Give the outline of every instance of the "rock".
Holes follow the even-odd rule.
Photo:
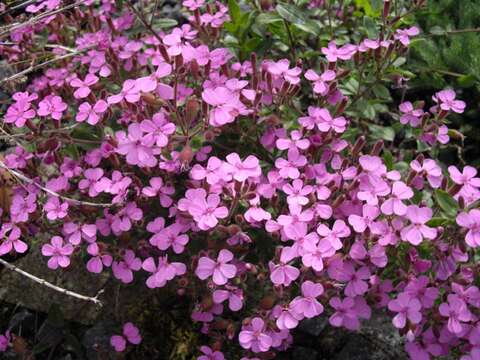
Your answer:
[[[310,319],[306,319],[300,322],[298,329],[303,332],[309,335],[316,336],[320,335],[320,333],[324,330],[327,325],[328,327],[328,318],[323,316],[318,316],[318,317]]]
[[[298,346],[300,347],[295,347],[293,351],[292,352],[292,359],[312,360],[316,360],[318,355],[318,352],[312,348],[302,347]]]
[[[51,304],[56,303],[60,305],[63,314],[66,319],[71,319],[86,324],[91,324],[99,314],[99,307],[93,303],[71,297],[44,286],[13,271],[0,267],[0,300],[21,305],[27,308],[42,312],[48,312]],[[15,266],[39,278],[65,289],[87,296],[94,296],[107,284],[108,274],[93,274],[88,272],[78,257],[73,257],[71,266],[66,270],[60,270],[54,271],[48,268],[46,264],[47,259],[41,255],[39,246],[32,245],[27,255],[13,262]]]
[[[115,322],[109,320],[97,322],[95,325],[85,332],[82,340],[82,344],[86,350],[86,355],[88,360],[101,360],[114,359],[114,353],[110,344],[110,339],[113,333],[118,332]]]

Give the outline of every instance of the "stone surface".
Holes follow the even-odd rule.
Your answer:
[[[39,284],[15,272],[0,266],[0,300],[24,306],[30,309],[47,313],[52,303],[60,304],[65,318],[70,319],[87,324],[91,324],[99,314],[99,307],[90,302],[76,299]],[[47,281],[65,289],[87,296],[95,296],[107,283],[108,275],[102,274],[93,274],[88,272],[83,264],[75,263],[81,259],[73,258],[74,263],[66,270],[53,271],[46,266],[47,258],[42,256],[38,247],[33,245],[28,254],[12,263],[19,268],[39,278]]]

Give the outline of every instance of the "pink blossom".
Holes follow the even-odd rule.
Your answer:
[[[43,208],[46,213],[47,211],[47,217],[48,219],[53,221],[59,219],[61,219],[67,216],[69,207],[68,202],[65,202],[61,203],[59,198],[57,197],[52,197],[54,196],[50,197],[46,203]]]
[[[454,91],[450,89],[446,89],[436,93],[432,98],[435,102],[439,104],[440,108],[445,111],[453,111],[457,113],[463,113],[466,106],[465,102],[459,100],[455,100],[456,95]]]
[[[131,250],[126,250],[122,261],[113,261],[112,266],[113,275],[124,283],[126,284],[133,281],[133,271],[139,271],[142,267],[142,263],[141,259],[136,257],[134,252]]]
[[[299,169],[307,164],[307,160],[305,156],[301,155],[296,148],[288,150],[287,160],[281,158],[277,158],[275,162],[275,167],[279,170],[279,174],[284,178],[297,179],[300,175]]]
[[[320,75],[317,74],[314,70],[310,69],[305,74],[305,78],[313,82],[313,89],[314,93],[319,94],[323,96],[327,95],[329,91],[328,83],[332,81],[336,78],[336,73],[331,70],[327,70]]]
[[[223,206],[219,206],[221,199],[217,194],[208,194],[204,189],[200,188],[201,189],[189,189],[186,193],[186,198],[181,199],[178,204],[178,208],[183,211],[187,211],[193,218],[201,230],[207,230],[215,227],[218,223],[218,219],[225,219],[228,215],[228,209]]]
[[[243,290],[238,288],[226,285],[226,290],[218,289],[213,292],[212,297],[213,301],[218,304],[222,303],[228,299],[229,309],[232,311],[239,311],[243,307],[243,303],[244,299]]]
[[[471,247],[475,248],[480,246],[480,210],[476,209],[473,209],[468,212],[463,212],[457,215],[456,220],[457,224],[462,227],[468,229],[465,239],[466,243]]]
[[[103,100],[98,100],[93,107],[87,102],[80,104],[78,112],[75,119],[79,122],[82,122],[86,120],[88,124],[92,125],[96,125],[101,119],[108,107],[108,104]]]
[[[91,92],[91,91],[90,87],[95,84],[99,81],[98,77],[92,74],[87,74],[84,80],[80,80],[80,78],[76,77],[70,81],[70,86],[71,86],[78,89],[74,91],[74,97],[77,99],[82,99],[88,97],[88,96]]]
[[[23,127],[27,121],[34,118],[36,114],[35,110],[31,108],[31,104],[24,100],[20,100],[11,105],[8,109],[4,117],[5,123],[14,123],[16,127]]]
[[[292,300],[291,305],[292,309],[297,313],[302,315],[307,318],[312,318],[317,316],[323,313],[324,309],[321,303],[316,299],[323,294],[324,290],[322,285],[308,280],[303,282],[301,288],[302,292],[302,296],[298,296]]]
[[[424,113],[422,109],[420,108],[415,109],[412,104],[412,103],[407,101],[399,105],[399,107],[400,111],[404,114],[400,117],[400,123],[404,125],[409,124],[413,127],[418,127],[421,123],[421,119]]]
[[[464,301],[454,294],[449,294],[447,300],[448,298],[448,303],[444,303],[440,304],[439,309],[439,313],[444,317],[448,317],[448,330],[454,334],[460,334],[464,327],[463,322],[469,322],[473,319],[472,315]]]
[[[336,220],[331,230],[326,224],[320,224],[317,228],[317,233],[325,239],[328,240],[332,247],[336,250],[342,249],[343,245],[341,239],[347,237],[352,233],[350,229],[343,220]]]
[[[199,356],[196,360],[225,360],[225,358],[222,352],[218,351],[213,351],[210,347],[206,346],[201,346],[200,349],[203,355]],[[184,1],[184,7],[185,5],[186,7],[185,2],[195,2],[192,0],[186,0],[188,1]]]
[[[213,156],[208,159],[207,165],[208,166],[204,167],[199,164],[194,165],[190,172],[190,176],[195,180],[201,180],[206,179],[207,183],[211,185],[214,185],[222,181],[230,181],[232,177],[229,170],[233,170],[233,164],[228,164],[231,166],[224,166],[224,163],[218,157]],[[244,164],[240,161],[236,163],[241,166],[240,164]],[[238,160],[235,158],[231,160],[234,161]],[[250,173],[243,173],[243,176]]]
[[[313,191],[313,187],[309,185],[304,185],[302,180],[296,179],[290,184],[285,184],[282,189],[287,195],[287,203],[295,205],[300,205],[304,206],[304,205],[308,204],[309,200],[307,196]]]
[[[112,95],[107,98],[108,105],[120,103],[123,99],[124,100],[130,103],[137,103],[140,99],[140,90],[136,81],[131,79],[127,79],[123,84],[122,89],[120,93],[116,95]]]
[[[300,117],[298,120],[301,125],[307,129],[313,129],[315,125],[321,132],[328,132],[331,128],[337,133],[342,133],[345,131],[347,123],[346,119],[342,117],[333,118],[331,114],[328,109],[309,106],[308,109],[308,116],[304,117]]]
[[[476,188],[480,187],[480,178],[476,176],[478,171],[474,167],[470,166],[465,166],[462,172],[459,171],[456,166],[449,166],[448,171],[453,182],[460,185],[467,186],[471,186]]]
[[[142,268],[146,271],[153,274],[146,280],[147,287],[151,288],[155,288],[164,287],[168,281],[172,280],[176,276],[182,275],[186,273],[186,268],[185,264],[177,262],[169,263],[167,257],[158,257],[158,267],[155,263],[155,261],[151,256],[142,262]]]
[[[420,301],[416,298],[412,297],[407,293],[403,292],[403,293],[398,294],[397,298],[392,300],[388,304],[388,308],[390,311],[398,313],[393,319],[392,322],[396,328],[401,329],[405,327],[407,320],[414,324],[419,324],[422,318],[422,315],[420,311],[422,307]]]
[[[0,234],[3,238],[2,242],[0,246],[0,256],[10,253],[13,249],[17,253],[24,253],[28,250],[28,245],[20,239],[21,231],[19,227],[8,223],[3,223],[1,229]],[[8,237],[6,234],[9,232]]]
[[[269,73],[275,76],[280,77],[284,79],[289,83],[296,86],[300,81],[301,68],[297,67],[289,68],[290,63],[288,59],[283,59],[276,62],[268,62],[267,69]]]
[[[379,216],[380,212],[378,207],[366,204],[362,209],[362,216],[357,215],[355,214],[349,215],[348,220],[349,223],[357,233],[363,233],[367,228],[369,228],[372,223]]]
[[[243,327],[241,332],[239,334],[239,341],[241,346],[246,349],[250,349],[254,352],[265,352],[269,350],[272,345],[272,338],[265,333],[265,322],[261,318],[257,317],[252,319],[251,324]]]
[[[96,236],[97,228],[95,224],[84,224],[80,226],[72,222],[68,222],[63,224],[62,232],[65,237],[67,241],[73,245],[79,245],[82,239],[82,238],[89,243],[96,241]]]
[[[223,249],[219,252],[216,262],[208,257],[200,257],[195,273],[202,281],[212,276],[213,282],[217,285],[223,285],[227,283],[229,279],[234,278],[237,272],[237,269],[235,265],[228,263],[233,260],[233,255],[229,250]]]
[[[136,345],[141,344],[142,338],[138,329],[133,323],[129,322],[124,324],[123,329],[123,335],[113,335],[110,340],[110,344],[114,347],[115,351],[119,352],[123,352],[126,348],[127,342],[132,343],[130,344]]]
[[[395,214],[400,216],[404,216],[407,211],[407,207],[402,200],[407,200],[413,198],[414,194],[411,188],[407,186],[404,182],[400,181],[393,182],[391,194],[388,199],[385,200],[381,206],[381,210],[383,214],[390,215]]]
[[[145,136],[140,124],[134,123],[129,125],[127,134],[123,131],[116,132],[116,137],[118,141],[116,152],[122,155],[126,156],[127,163],[131,165],[137,165],[143,167],[153,167],[157,165],[157,160],[154,155],[160,152],[152,148],[154,139]]]
[[[181,234],[182,230],[182,226],[178,223],[173,224],[158,231],[150,240],[150,243],[155,246],[156,246],[161,250],[166,250],[171,247],[176,254],[179,254],[183,252],[185,247],[189,240],[189,236],[185,234]]]
[[[48,95],[39,103],[39,107],[37,113],[41,116],[46,116],[50,115],[54,120],[60,120],[63,114],[63,111],[67,109],[67,104],[63,102],[61,96]]]
[[[74,249],[71,244],[64,244],[63,238],[59,236],[53,236],[51,239],[51,244],[43,244],[41,251],[43,256],[51,257],[48,261],[48,267],[54,270],[59,267],[65,268],[70,265],[70,257],[72,254]]]
[[[162,177],[153,177],[149,179],[150,186],[144,187],[142,190],[143,195],[150,197],[154,197],[158,196],[160,201],[161,205],[166,208],[170,207],[173,202],[170,196],[174,194],[175,190],[172,186],[164,185]]]
[[[419,161],[414,160],[410,163],[410,167],[420,175],[418,176],[426,176],[429,183],[431,187],[436,188],[440,187],[442,179],[442,172],[440,166],[432,159],[425,159],[421,165]],[[419,188],[423,188],[423,181],[422,184]]]
[[[360,326],[359,318],[369,319],[371,315],[371,310],[362,297],[346,297],[343,301],[338,297],[334,297],[330,299],[329,304],[337,311],[329,317],[329,323],[333,326],[338,327],[342,326],[350,330],[358,330]]]
[[[287,138],[288,137],[282,138],[280,138],[276,140],[276,145],[278,149],[282,150],[286,150],[292,148],[296,148],[299,150],[304,150],[308,149],[310,145],[310,141],[308,139],[302,138],[302,134],[299,130],[295,130],[291,132],[291,139]]]
[[[104,172],[101,168],[90,168],[84,171],[85,179],[80,180],[78,186],[80,190],[84,190],[88,189],[88,195],[91,197],[96,197],[100,193],[97,189],[100,182],[103,176]]]
[[[410,43],[410,37],[412,37],[418,35],[420,31],[417,27],[413,26],[407,29],[398,29],[395,34],[394,37],[395,39],[400,41],[401,42],[403,46],[408,46]]]
[[[356,270],[353,263],[349,261],[348,262],[340,261],[335,261],[330,264],[328,271],[329,276],[337,281],[347,282],[347,284],[344,291],[345,295],[353,298],[357,295],[361,295],[365,294],[368,290],[368,283],[366,282],[370,277],[371,274],[367,266],[363,266]]]
[[[412,223],[401,230],[401,236],[402,240],[410,242],[413,245],[419,245],[423,240],[425,238],[432,240],[437,237],[437,230],[426,225],[425,225],[432,217],[432,209],[425,207],[421,208],[416,205],[411,205],[407,207],[406,218]]]
[[[344,45],[338,49],[334,40],[328,43],[328,47],[323,47],[321,50],[326,57],[329,62],[335,62],[339,59],[343,60],[347,60],[351,59],[356,52],[357,51],[357,47],[353,45],[349,44]]]
[[[9,344],[10,346],[11,338],[10,331],[7,330],[4,335],[0,335],[0,352],[5,352],[8,348]]]
[[[240,182],[242,182],[249,178],[255,178],[261,176],[261,169],[259,164],[259,160],[253,155],[249,155],[246,159],[242,161],[237,153],[232,153],[226,156],[227,163],[223,166],[227,172],[231,173],[234,179]]]
[[[213,107],[209,113],[209,123],[213,126],[221,126],[233,122],[238,115],[243,114],[247,114],[248,112],[244,104],[240,100],[239,96],[227,88],[222,86],[220,86],[213,89],[209,87],[202,92],[202,98],[205,102]]]
[[[87,248],[87,253],[92,256],[87,263],[86,267],[88,271],[93,273],[100,274],[103,270],[103,266],[110,267],[112,263],[113,259],[111,255],[107,253],[100,249],[99,245],[95,242],[90,244]]]
[[[144,140],[148,143],[156,144],[159,148],[164,147],[168,144],[168,136],[175,133],[175,124],[168,121],[163,113],[157,113],[153,115],[152,120],[145,120],[141,122],[140,127],[145,134]]]
[[[269,262],[270,274],[270,279],[276,286],[282,285],[286,287],[290,286],[291,283],[299,277],[300,273],[299,269],[295,267],[281,262],[281,263],[277,265],[272,262]]]

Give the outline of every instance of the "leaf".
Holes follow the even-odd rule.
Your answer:
[[[376,97],[377,97],[380,99],[387,100],[391,100],[391,98],[389,90],[385,86],[380,84],[376,84],[372,89]]]
[[[383,151],[383,159],[387,168],[388,172],[389,171],[393,170],[394,166],[394,159],[392,154],[388,149],[384,148]]]
[[[174,19],[165,18],[162,18],[158,19],[154,19],[153,24],[154,27],[162,28],[162,29],[166,28],[170,28],[178,25],[178,22]]]
[[[241,15],[241,10],[236,0],[228,0],[228,4],[229,14],[231,19],[233,23],[239,23]]]
[[[445,226],[454,224],[454,221],[451,219],[440,217],[434,217],[425,224],[432,227]]]
[[[363,24],[367,32],[367,34],[368,38],[373,39],[379,38],[378,37],[378,32],[375,21],[370,17],[369,16],[365,16],[363,20]]]
[[[299,29],[314,35],[318,35],[320,32],[320,28],[316,22],[308,18],[306,14],[300,9],[296,6],[289,4],[279,4],[275,7],[280,17],[297,27]]]
[[[395,137],[395,133],[392,127],[385,127],[373,124],[369,124],[369,126],[371,133],[372,137],[376,139],[382,139],[388,141],[393,141]]]
[[[435,199],[437,203],[445,214],[446,215],[450,218],[455,218],[457,214],[459,207],[457,201],[450,195],[445,191],[440,189],[436,189],[438,190],[435,190]]]

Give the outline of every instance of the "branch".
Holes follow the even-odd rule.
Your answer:
[[[54,290],[61,293],[81,300],[93,302],[94,304],[99,306],[103,306],[103,303],[97,298],[102,294],[104,290],[100,290],[94,297],[85,296],[66,289],[62,288],[35,276],[27,272],[4,260],[0,258],[0,263],[10,270],[18,273],[38,283]]]
[[[25,182],[29,184],[33,184],[34,185],[45,192],[51,195],[74,204],[81,205],[99,207],[110,207],[114,205],[111,203],[96,203],[85,201],[83,201],[63,196],[56,192],[45,187],[38,183],[34,180],[29,178],[22,173],[18,171],[14,170],[10,168],[2,161],[0,161],[0,168],[1,168],[9,172],[16,177]]]
[[[51,63],[71,57],[76,55],[88,49],[84,49],[84,50],[72,52],[49,60],[39,64],[30,67],[26,69],[7,78],[0,80],[0,85],[7,82],[23,76],[27,74]]]

